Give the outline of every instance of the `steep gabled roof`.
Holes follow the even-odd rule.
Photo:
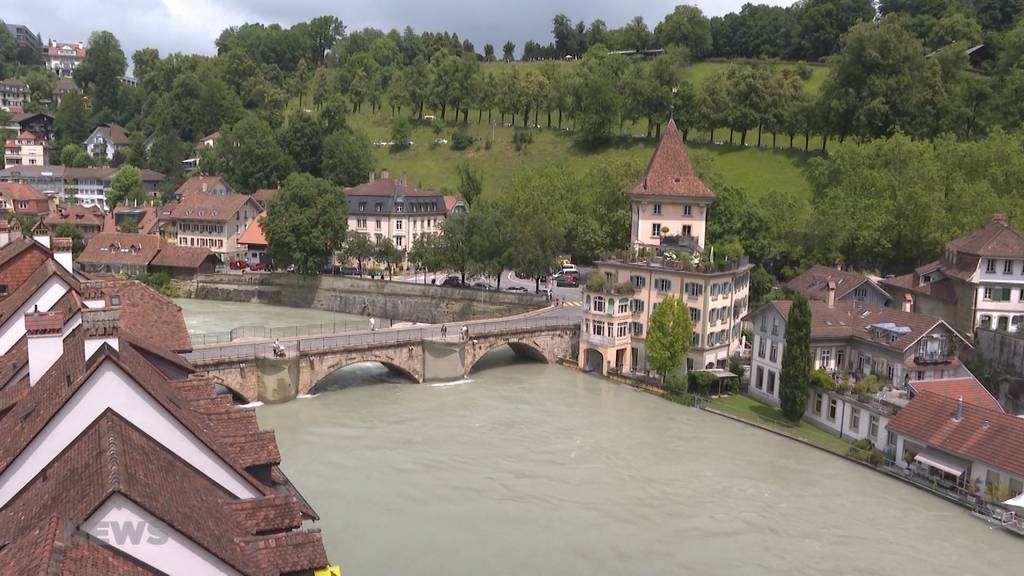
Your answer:
[[[213,188],[219,185],[223,186],[230,194],[231,187],[219,176],[198,175],[192,176],[185,180],[174,193],[183,196],[195,193],[207,193]]]
[[[887,425],[888,429],[911,437],[924,442],[931,446],[961,457],[991,465],[1020,476],[1024,476],[1024,419],[964,402],[960,420],[955,419],[957,400],[932,392],[922,392],[915,396]]]
[[[254,213],[259,210],[254,200],[248,195],[234,193],[222,194],[213,194],[197,192],[184,195],[171,212],[170,219],[176,220],[216,222],[226,222],[234,217],[236,213],[248,203],[252,202]]]
[[[13,182],[0,182],[0,192],[9,197],[15,201],[43,201],[48,200],[46,196],[28,184]]]
[[[1009,226],[1005,215],[997,214],[987,223],[983,226],[975,229],[956,239],[949,241],[946,245],[946,249],[957,253],[985,257],[1024,258],[1024,238]]]
[[[670,120],[652,157],[643,176],[627,190],[627,194],[645,196],[666,196],[684,198],[714,199],[715,195],[703,182],[696,173],[674,121]]]
[[[969,377],[914,381],[908,383],[911,388],[917,394],[929,392],[955,400],[963,397],[964,402],[978,407],[1000,412],[1005,412],[998,402],[986,388],[973,376]]]
[[[153,260],[160,248],[160,237],[153,235],[102,232],[96,235],[88,243],[77,259],[80,263],[99,264],[120,264],[146,266]]]
[[[251,222],[239,237],[237,243],[249,246],[266,246],[267,242],[259,220],[266,215],[265,209]]]
[[[803,293],[811,300],[826,300],[827,294],[827,285],[830,281],[835,283],[837,299],[841,299],[862,284],[869,282],[879,290],[885,292],[876,285],[866,276],[857,272],[847,271],[820,265],[814,265],[806,271],[789,281],[786,285],[791,291]]]

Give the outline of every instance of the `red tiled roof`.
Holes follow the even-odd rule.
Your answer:
[[[886,425],[888,429],[924,442],[928,445],[961,457],[993,466],[1024,477],[1024,419],[964,402],[960,421],[954,420],[957,401],[933,392],[920,392]]]
[[[267,202],[280,191],[275,187],[274,189],[257,189],[252,195],[253,198],[263,206],[265,207]]]
[[[116,223],[119,215],[128,214],[137,221],[139,234],[152,234],[157,223],[157,209],[151,206],[139,207],[119,206],[105,216],[103,227],[103,232],[113,233],[118,232]]]
[[[236,193],[222,194],[208,194],[199,192],[183,196],[180,202],[174,207],[170,217],[174,220],[187,220],[213,222],[225,222],[234,218],[235,214],[249,202],[254,202],[250,196]],[[254,206],[254,212],[259,209]]]
[[[301,507],[299,502],[294,496],[269,496],[269,497],[230,501],[225,506],[237,517],[238,521],[250,535],[296,529],[301,527],[302,523]]]
[[[24,305],[34,293],[50,278],[55,275],[59,277],[72,289],[77,289],[79,282],[59,264],[49,258],[41,264],[17,289],[6,298],[0,301],[0,323],[5,322]]]
[[[267,242],[260,223],[260,219],[267,215],[265,210],[254,219],[238,238],[237,243],[249,246],[266,246]]]
[[[124,145],[129,143],[129,139],[128,134],[124,128],[118,124],[114,123],[108,124],[100,124],[94,129],[99,131],[102,136],[109,142],[113,144]]]
[[[362,183],[353,187],[344,189],[346,196],[385,196],[390,197],[396,194],[408,197],[413,197],[418,196],[422,197],[437,196],[443,196],[440,192],[427,189],[422,189],[410,186],[401,180],[389,177],[376,178],[371,182]]]
[[[827,283],[831,281],[836,283],[836,299],[841,298],[868,280],[866,276],[857,272],[847,271],[820,265],[814,265],[801,274],[789,281],[786,285],[791,291],[804,293],[810,300],[826,300],[827,294]]]
[[[955,290],[950,280],[946,278],[922,284],[915,284],[916,272],[890,278],[884,279],[879,282],[884,286],[892,287],[908,291],[917,294],[933,297],[937,299],[956,304],[957,298]]]
[[[964,402],[976,406],[990,410],[1004,412],[997,400],[991,394],[978,380],[972,377],[916,381],[910,382],[909,386],[917,393],[929,392],[953,399],[963,398]]]
[[[101,230],[103,226],[105,215],[100,207],[87,207],[77,204],[73,205],[59,205],[56,210],[50,212],[44,219],[45,224],[52,229],[61,224],[66,222],[78,226],[94,226]]]
[[[28,576],[51,576],[64,575],[87,576],[155,576],[161,573],[144,565],[110,547],[101,544],[76,529],[71,522],[58,516],[52,517],[20,535],[9,545],[0,547],[0,566],[6,573]]]
[[[908,312],[893,308],[866,304],[855,301],[837,301],[831,309],[825,301],[810,300],[811,320],[811,338],[836,338],[855,337],[897,350],[904,351],[940,323],[945,323],[938,317],[923,314]],[[890,342],[888,338],[876,339],[872,337],[873,325],[893,322],[896,326],[910,328],[909,332],[898,336],[895,342]],[[769,303],[779,312],[783,319],[787,318],[792,302],[787,300],[777,300]],[[759,313],[760,308],[751,314]]]
[[[0,182],[0,192],[15,201],[46,201],[48,197],[31,186],[27,184],[16,182]]]
[[[219,258],[207,248],[181,246],[169,243],[161,239],[161,249],[150,264],[154,266],[170,268],[177,268],[194,270],[199,268],[205,261],[211,258],[219,262]]]
[[[1024,252],[1024,238],[1009,226],[1006,216],[997,214],[986,224],[969,232],[962,236],[947,243],[946,248],[958,253],[986,257],[1006,257],[1019,258]]]
[[[160,237],[154,235],[115,233],[104,233],[96,234],[88,243],[77,259],[80,263],[101,264],[122,264],[142,266],[147,266],[154,258],[160,249]]]
[[[183,196],[196,193],[208,193],[216,186],[220,185],[226,188],[230,193],[231,187],[218,176],[199,175],[192,176],[185,180],[174,193]]]
[[[697,198],[712,199],[716,196],[703,182],[696,173],[674,122],[670,120],[643,176],[627,190],[627,195],[674,196],[684,198]]]
[[[181,308],[171,300],[154,289],[136,280],[105,280],[103,284],[103,292],[109,303],[112,296],[119,296],[120,305],[120,323],[122,327],[144,341],[160,345],[172,351],[180,353],[191,351],[192,347]]]

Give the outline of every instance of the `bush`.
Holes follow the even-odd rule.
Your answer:
[[[834,388],[835,383],[829,374],[825,370],[819,369],[811,372],[810,379],[810,383],[812,388],[830,389]]]
[[[461,126],[451,135],[450,144],[450,149],[457,151],[467,150],[473,143],[473,138],[469,133],[465,126]]]
[[[667,377],[665,381],[664,388],[667,395],[678,397],[685,397],[688,393],[688,382],[686,377],[687,376],[679,372],[672,372]]]
[[[805,81],[809,81],[813,74],[813,70],[811,66],[804,62],[798,62],[796,65],[795,71],[798,77]]]
[[[888,382],[888,381],[874,374],[871,374],[860,380],[852,387],[854,391],[859,394],[874,394],[881,390]]]
[[[402,151],[408,149],[411,141],[412,129],[407,119],[403,117],[398,117],[392,125],[391,138],[392,144],[391,151]]]
[[[491,139],[487,139],[484,146],[486,151],[487,150],[491,150],[493,145],[493,144]]]
[[[875,448],[874,444],[868,439],[861,439],[854,442],[848,452],[848,456],[863,462],[876,466],[882,465],[885,461],[885,454]]]
[[[728,358],[728,370],[739,377],[742,377],[744,369],[744,363],[742,358],[738,355],[735,355]]]
[[[689,374],[690,388],[696,394],[705,396],[709,394],[712,386],[716,379],[714,375],[708,372],[702,371],[692,371],[687,374]]]
[[[593,292],[602,292],[605,288],[607,284],[607,279],[603,273],[599,272],[595,272],[588,275],[586,282],[587,290]]]
[[[172,282],[169,273],[160,271],[152,274],[144,273],[137,275],[135,279],[155,289],[166,296],[173,297],[177,297],[177,290]]]
[[[527,130],[517,129],[514,133],[512,141],[515,151],[523,151],[527,145],[533,143],[533,136],[531,132]]]

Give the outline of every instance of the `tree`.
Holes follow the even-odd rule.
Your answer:
[[[606,142],[611,136],[619,117],[622,106],[622,99],[611,57],[601,47],[590,49],[585,58],[579,72],[580,81],[577,87],[575,102],[580,119],[580,142],[588,146],[594,146]]]
[[[349,234],[345,242],[341,251],[341,255],[346,259],[356,261],[359,274],[363,275],[363,265],[364,261],[374,257],[375,251],[375,245],[366,234],[357,232]]]
[[[3,20],[0,20],[0,78],[8,78],[14,73],[17,50],[16,40],[7,27]]]
[[[107,31],[100,31],[92,34],[88,43],[86,55],[82,62],[74,71],[75,80],[81,86],[93,85],[92,103],[94,112],[100,121],[109,121],[114,119],[119,109],[119,96],[122,84],[120,79],[124,76],[127,68],[127,60],[119,42],[113,34]]]
[[[649,47],[652,41],[652,35],[647,26],[642,16],[635,16],[631,21],[624,26],[624,33],[628,49],[640,51],[645,50]]]
[[[799,21],[803,55],[806,59],[816,60],[835,53],[841,37],[858,22],[870,23],[875,16],[874,0],[805,0],[796,5],[797,17]]]
[[[287,124],[277,131],[277,139],[281,147],[292,159],[298,170],[318,177],[321,173],[321,160],[324,141],[324,128],[319,119],[312,114],[300,111],[289,114]]]
[[[458,178],[458,193],[467,204],[472,207],[474,203],[479,197],[482,191],[482,177],[479,171],[475,170],[467,163],[462,163],[457,166]]]
[[[126,217],[117,227],[118,231],[122,233],[131,234],[138,233],[139,229],[139,223],[135,218],[131,217]]]
[[[494,46],[488,42],[484,46],[484,62],[495,62],[495,53]]]
[[[80,145],[89,135],[93,127],[92,119],[89,112],[86,108],[82,96],[78,93],[69,93],[64,96],[54,118],[54,135],[61,150],[66,146],[70,144]]]
[[[141,177],[138,169],[131,165],[126,164],[121,167],[111,180],[111,186],[106,196],[107,205],[113,208],[120,205],[133,205],[143,203],[147,200],[143,189]]]
[[[251,193],[257,189],[274,187],[295,169],[291,158],[282,150],[269,124],[253,115],[248,115],[233,126],[223,131],[221,138],[213,148],[213,154],[207,167],[212,173],[220,173],[236,191]]]
[[[91,165],[92,159],[81,144],[74,143],[65,144],[61,149],[59,159],[62,165],[69,167],[83,167]]]
[[[840,136],[876,137],[890,134],[897,128],[910,135],[931,136],[937,132],[936,101],[945,91],[940,80],[939,61],[925,57],[926,51],[919,41],[893,17],[887,17],[879,23],[866,23],[855,26],[844,38],[844,46],[826,80],[819,99],[828,105],[831,132]]]
[[[345,241],[347,221],[344,196],[331,182],[306,174],[291,174],[282,184],[279,192],[268,202],[267,214],[259,221],[268,242],[268,249],[276,267],[293,264],[299,274],[314,274]]]
[[[423,270],[426,272],[435,272],[441,270],[444,264],[444,260],[441,244],[442,240],[440,236],[435,234],[423,233],[416,237],[408,254],[409,261],[415,266],[417,270]],[[426,274],[424,274],[424,283],[426,283]]]
[[[339,18],[329,15],[314,17],[309,23],[308,29],[312,44],[313,54],[313,60],[317,66],[322,65],[327,54],[335,44],[339,40],[344,36],[345,26]]]
[[[650,315],[647,337],[647,356],[649,365],[663,377],[669,373],[681,367],[692,340],[693,330],[688,307],[675,296],[669,296],[659,302]]]
[[[391,152],[398,152],[408,149],[412,144],[411,138],[412,134],[412,129],[407,119],[400,117],[393,122],[391,133]]]
[[[700,58],[712,49],[712,38],[710,21],[697,6],[679,5],[656,26],[654,32],[657,43],[663,48],[674,45],[686,48],[694,58]]]
[[[783,415],[792,422],[799,422],[805,411],[809,393],[812,364],[811,360],[810,333],[811,313],[807,297],[800,292],[794,295],[786,322],[786,338],[781,367],[779,384],[780,406]]]
[[[392,240],[388,237],[382,237],[377,242],[374,248],[374,254],[373,258],[378,262],[384,264],[388,274],[389,280],[392,276],[394,267],[400,265],[405,256],[404,251],[396,247]]]
[[[51,232],[52,237],[64,237],[71,238],[72,242],[72,253],[77,256],[84,248],[86,243],[83,233],[80,228],[69,222],[62,222],[55,227]]]
[[[344,129],[336,132],[327,137],[323,146],[322,172],[324,177],[339,186],[353,186],[365,181],[369,173],[373,168],[373,155],[369,139],[364,132],[350,129]]]
[[[514,61],[514,56],[515,44],[511,41],[507,41],[503,46],[503,60],[506,62],[510,62]]]

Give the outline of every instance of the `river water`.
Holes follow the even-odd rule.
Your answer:
[[[1024,563],[1024,540],[991,528],[964,510],[880,474],[769,433],[561,367],[518,362],[509,351],[498,351],[483,359],[469,380],[443,386],[407,384],[377,365],[360,365],[338,372],[318,388],[319,396],[258,409],[261,427],[275,429],[286,472],[323,518],[319,523],[331,558],[349,575],[601,575],[752,574],[978,575],[1019,573]],[[261,318],[277,312],[258,305],[244,305]],[[229,328],[233,317],[220,320]]]

